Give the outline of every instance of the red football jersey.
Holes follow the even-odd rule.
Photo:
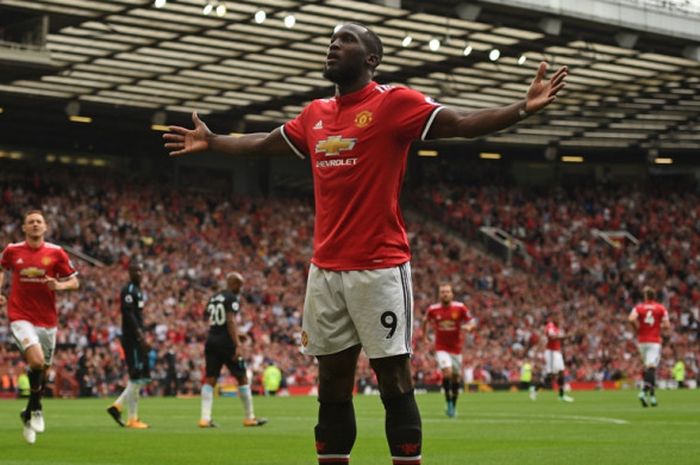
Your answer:
[[[281,127],[282,135],[295,153],[302,158],[310,156],[314,182],[315,206],[314,252],[312,262],[318,267],[337,271],[386,268],[407,262],[411,257],[404,223],[399,206],[399,196],[406,168],[407,154],[412,140],[426,138],[435,117],[442,107],[418,92],[407,88],[381,85],[371,81],[366,87],[351,94],[313,101],[294,119]]]
[[[654,301],[650,301],[641,303],[634,307],[631,314],[635,314],[639,323],[638,332],[638,341],[641,343],[662,343],[661,332],[661,324],[663,320],[668,318],[668,310],[661,304]]]
[[[552,322],[547,322],[545,329],[545,334],[547,338],[546,349],[556,351],[561,351],[561,340],[558,338],[561,334],[561,330]]]
[[[32,248],[25,242],[8,245],[2,253],[0,260],[0,266],[4,269],[12,271],[12,278],[10,294],[8,301],[8,316],[10,321],[23,320],[29,321],[36,326],[45,327],[57,327],[57,317],[55,291],[50,290],[44,282],[45,277],[52,277],[59,280],[65,279],[77,274],[65,251],[59,246],[46,242],[37,248]]]
[[[448,306],[444,306],[440,303],[432,305],[428,308],[426,318],[433,326],[435,333],[435,350],[440,351],[444,351],[454,354],[461,354],[464,341],[464,332],[461,327],[463,323],[469,322],[472,318],[468,309],[465,305],[459,302],[451,302]]]

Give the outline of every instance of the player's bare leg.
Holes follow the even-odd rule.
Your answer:
[[[377,376],[381,397],[384,404],[386,413],[385,430],[394,465],[401,465],[408,464],[417,465],[421,464],[422,428],[420,414],[415,400],[410,365],[409,354],[370,360],[371,365]]]
[[[315,430],[316,449],[319,463],[331,465],[348,464],[350,455],[356,436],[356,421],[352,399],[353,397],[354,377],[361,346],[357,345],[335,354],[316,357],[319,363],[319,393],[318,397],[319,405],[318,420]]]

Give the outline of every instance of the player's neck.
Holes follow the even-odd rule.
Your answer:
[[[44,242],[44,238],[41,236],[37,237],[25,236],[25,242],[32,248],[38,248],[42,246]]]
[[[366,86],[371,82],[371,76],[363,76],[352,83],[336,84],[336,96],[342,96],[356,92],[362,89]]]

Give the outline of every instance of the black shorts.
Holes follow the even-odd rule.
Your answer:
[[[130,380],[136,382],[147,382],[151,379],[148,354],[142,350],[142,346],[134,341],[123,340],[122,344],[124,352]]]
[[[238,378],[246,375],[245,367],[240,365],[234,357],[236,351],[236,347],[230,343],[226,344],[219,343],[214,340],[207,340],[205,347],[206,377],[211,378],[219,378],[222,366],[226,366],[231,374]]]

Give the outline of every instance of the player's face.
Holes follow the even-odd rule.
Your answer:
[[[368,52],[360,37],[364,32],[362,28],[356,25],[349,24],[343,26],[336,32],[332,35],[324,67],[324,77],[334,83],[340,85],[352,83],[358,79],[366,69],[367,66]]]
[[[33,213],[28,215],[27,215],[24,221],[22,229],[26,236],[33,238],[42,238],[47,230],[47,226],[45,222],[44,218],[41,214],[37,213]]]
[[[133,283],[140,284],[142,280],[143,276],[143,266],[140,264],[136,264],[134,265],[130,265],[129,269],[129,273],[130,279]]]
[[[440,286],[439,290],[439,294],[440,300],[443,304],[446,304],[450,303],[453,299],[453,292],[451,286],[447,285],[443,286]]]
[[[237,273],[234,273],[227,278],[227,281],[229,289],[234,293],[238,293],[239,292],[241,288],[243,283],[243,279],[241,275]]]

